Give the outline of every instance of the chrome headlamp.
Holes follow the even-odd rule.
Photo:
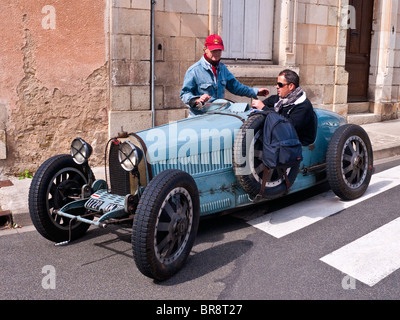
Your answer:
[[[72,141],[71,146],[71,155],[73,159],[76,163],[81,165],[88,161],[88,159],[90,156],[92,152],[92,147],[82,139],[80,138],[76,138]]]
[[[123,169],[127,171],[131,171],[137,167],[141,160],[143,156],[143,152],[133,144],[128,141],[124,141],[126,142],[121,143],[119,147],[119,150],[118,155],[119,161]]]

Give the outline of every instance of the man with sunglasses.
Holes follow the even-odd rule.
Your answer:
[[[313,107],[310,101],[306,96],[306,94],[299,85],[299,77],[297,73],[291,70],[287,69],[280,72],[277,81],[277,95],[273,95],[262,101],[258,100],[253,100],[252,103],[253,108],[261,110],[264,109],[272,109],[283,116],[289,119],[294,126],[298,134],[300,142],[304,145],[308,145],[314,142],[316,131],[314,112]]]
[[[217,99],[223,99],[225,94],[225,89],[234,94],[240,96],[244,96],[255,99],[259,96],[266,96],[270,93],[267,88],[251,88],[239,82],[227,68],[224,64],[220,62],[221,56],[224,49],[222,38],[218,35],[213,34],[207,37],[204,46],[204,54],[201,59],[190,67],[186,72],[180,96],[181,100],[189,107],[190,115],[199,114],[203,113],[202,108],[203,104],[208,101],[211,102]]]

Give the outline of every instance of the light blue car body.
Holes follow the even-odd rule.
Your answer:
[[[143,131],[137,132],[147,146],[147,160],[151,166],[151,173],[153,177],[167,169],[178,169],[189,173],[194,179],[199,191],[201,215],[207,215],[249,204],[253,202],[238,183],[232,165],[232,156],[234,141],[237,132],[253,110],[250,110],[247,103],[230,103],[223,100],[216,100],[208,107],[209,111],[202,115],[188,118]],[[313,173],[325,165],[325,156],[331,136],[338,127],[346,123],[346,119],[338,114],[327,110],[314,108],[318,122],[317,135],[313,144],[309,146],[303,146],[303,159],[300,165],[300,172],[290,189],[289,193],[306,189],[320,183]]]
[[[200,207],[200,215],[204,216],[248,205],[254,202],[239,184],[233,169],[232,158],[235,135],[252,112],[247,103],[232,103],[225,100],[217,100],[208,105],[204,114],[191,117],[167,124],[130,134],[125,140],[135,137],[144,153],[146,183],[135,195],[140,195],[153,178],[162,171],[170,169],[177,169],[187,172],[193,177],[199,191]],[[303,146],[303,159],[300,165],[300,171],[290,189],[288,194],[309,188],[324,181],[315,174],[325,169],[326,153],[330,139],[337,128],[347,122],[345,118],[331,111],[314,108],[317,120],[317,132],[315,142],[308,146]],[[71,202],[60,209],[58,214],[84,222],[105,227],[103,223],[110,219],[122,219],[129,215],[124,208],[126,196],[110,193],[106,182],[102,180],[96,180],[93,184],[92,188],[94,192],[87,198]],[[71,210],[83,207],[101,213],[99,219],[94,221],[70,214]]]

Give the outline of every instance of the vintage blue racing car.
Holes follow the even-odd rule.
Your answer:
[[[337,196],[344,200],[350,200],[362,196],[368,187],[373,170],[373,153],[368,135],[360,126],[346,123],[345,118],[328,110],[315,109],[316,137],[312,144],[302,147],[302,162],[286,169],[270,169],[267,178],[263,177],[264,167],[262,160],[262,139],[265,114],[254,114],[247,103],[235,103],[225,100],[218,100],[203,107],[204,114],[138,132],[122,132],[116,137],[110,139],[105,147],[106,153],[105,165],[106,179],[96,180],[88,161],[92,151],[91,146],[79,137],[72,141],[70,154],[62,154],[51,157],[40,166],[33,178],[29,194],[29,210],[34,225],[41,235],[57,244],[67,243],[82,236],[91,225],[104,228],[111,224],[131,223],[133,257],[137,267],[144,275],[157,280],[166,280],[182,268],[193,246],[201,217],[278,198],[316,185],[327,181]]]

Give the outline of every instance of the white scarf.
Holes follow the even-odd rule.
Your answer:
[[[283,108],[289,106],[289,105],[298,104],[305,101],[306,97],[305,93],[300,86],[295,89],[295,90],[291,92],[284,98],[280,98],[278,102],[274,105],[274,110],[278,113]]]

